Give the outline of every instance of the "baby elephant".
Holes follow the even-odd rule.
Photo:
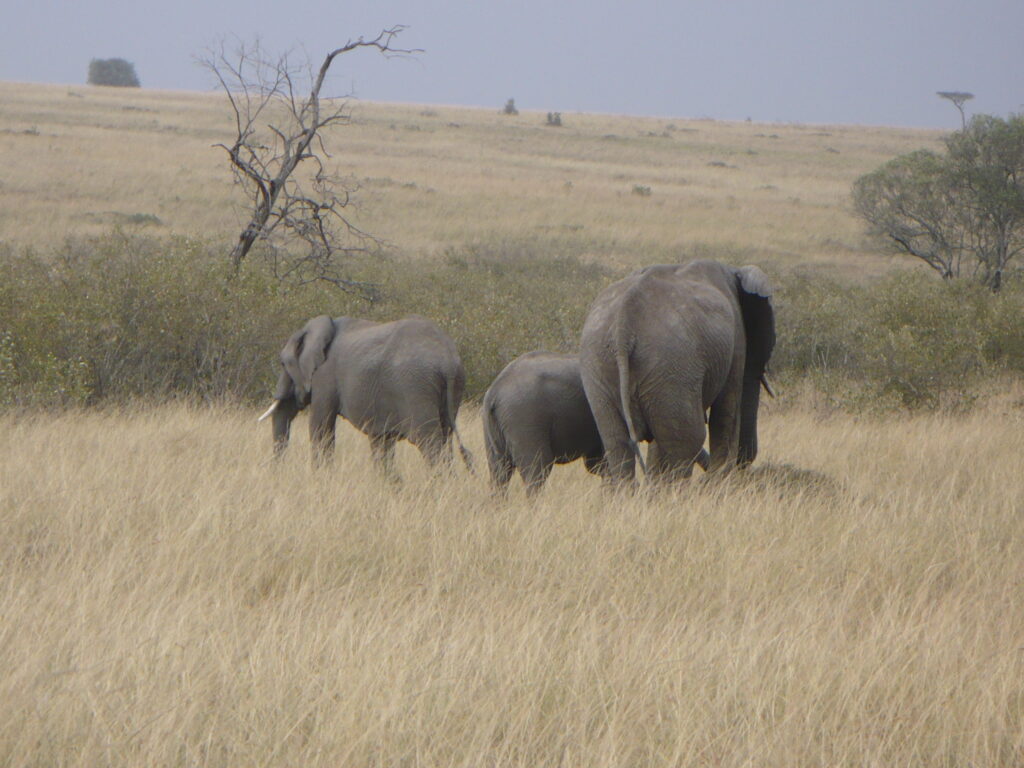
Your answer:
[[[484,435],[492,483],[497,490],[505,490],[515,470],[519,471],[529,495],[535,493],[543,486],[554,464],[564,464],[583,457],[588,472],[602,473],[604,453],[600,436],[583,389],[578,356],[532,352],[520,356],[505,367],[485,394],[483,402]]]

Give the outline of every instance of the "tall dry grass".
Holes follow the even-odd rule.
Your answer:
[[[483,480],[459,471],[431,478],[411,447],[399,452],[403,484],[393,488],[375,475],[363,437],[343,428],[335,462],[324,471],[312,471],[300,421],[292,449],[280,465],[269,462],[269,436],[247,410],[177,405],[85,413],[0,415],[0,763],[5,765],[576,766],[1023,765],[1024,761],[1024,477],[1020,471],[1024,432],[1020,410],[992,405],[967,417],[925,416],[878,420],[766,406],[759,464],[731,480],[633,496],[611,494],[577,465],[558,469],[541,497],[529,503],[517,487],[506,503],[490,498]],[[461,428],[482,459],[479,417],[464,411]]]

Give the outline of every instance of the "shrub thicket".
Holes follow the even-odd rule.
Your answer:
[[[973,282],[923,278],[918,272],[901,272],[867,284],[846,284],[817,276],[787,275],[780,283],[778,306],[778,344],[771,368],[788,376],[810,375],[840,404],[932,408],[943,405],[970,405],[981,377],[1003,370],[1024,372],[1024,285],[1015,280],[998,295]]]
[[[285,339],[310,317],[323,313],[389,320],[411,314],[430,316],[456,339],[468,371],[467,394],[479,397],[507,361],[530,349],[573,350],[591,297],[612,278],[605,269],[584,264],[573,256],[546,251],[543,258],[514,243],[454,251],[438,259],[410,259],[395,255],[352,266],[356,277],[381,284],[382,298],[372,304],[325,284],[290,286],[273,279],[256,261],[235,277],[221,252],[211,244],[183,238],[155,239],[119,234],[67,243],[56,255],[0,253],[0,404],[58,405],[181,393],[210,397],[266,398],[277,372],[277,354]]]
[[[506,242],[453,250],[436,259],[393,255],[352,264],[353,276],[382,285],[382,298],[372,304],[325,284],[296,287],[276,282],[256,261],[234,277],[219,246],[186,238],[149,238],[117,232],[104,237],[70,242],[53,254],[0,252],[0,404],[45,406],[183,394],[205,397],[266,398],[277,371],[276,356],[285,339],[309,317],[324,313],[387,320],[415,313],[434,319],[455,338],[467,368],[467,395],[478,398],[505,364],[529,350],[575,351],[585,314],[594,296],[618,274],[581,260],[567,243]],[[811,379],[842,406],[936,407],[946,404],[969,404],[981,377],[1006,369],[1024,372],[1024,285],[1010,280],[998,295],[964,281],[925,280],[917,273],[901,273],[867,284],[846,284],[798,272],[781,272],[768,266],[777,287],[778,344],[770,367],[780,380]],[[751,254],[720,255],[724,260],[750,263]]]

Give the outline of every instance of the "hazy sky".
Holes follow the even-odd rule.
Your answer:
[[[259,38],[275,52],[298,46],[319,62],[327,51],[359,35],[373,37],[384,25],[408,25],[398,44],[425,50],[413,60],[386,60],[366,51],[337,61],[330,87],[332,96],[350,92],[366,100],[475,105],[499,108],[511,96],[521,109],[576,111],[787,122],[881,124],[951,128],[960,126],[955,107],[934,95],[937,90],[965,90],[976,94],[967,110],[1002,115],[1024,111],[1024,0],[637,0],[630,2],[563,0],[349,0],[158,0],[5,0],[0,31],[0,80],[84,84],[89,59],[119,57],[132,61],[145,88],[210,90],[211,77],[194,63],[195,55],[224,37]]]

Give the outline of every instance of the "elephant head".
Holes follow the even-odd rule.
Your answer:
[[[776,341],[774,312],[772,302],[772,286],[766,274],[756,266],[746,266],[736,270],[736,283],[746,340],[746,350],[740,418],[740,431],[737,462],[741,466],[749,465],[757,455],[757,417],[761,386],[772,395],[766,376],[766,369]]]
[[[294,396],[297,406],[301,409],[309,403],[313,375],[326,358],[327,351],[335,335],[335,324],[331,317],[322,314],[312,319],[299,331],[289,338],[280,354],[280,360],[284,369],[279,379],[275,397],[276,401],[284,399],[290,394]]]
[[[291,422],[297,413],[309,404],[311,395],[313,374],[326,358],[327,351],[335,335],[335,323],[329,316],[323,315],[311,319],[304,327],[289,338],[280,354],[280,361],[283,368],[278,378],[273,401],[270,407],[257,421],[261,421],[273,415],[273,431],[274,443],[278,452],[287,444]]]

